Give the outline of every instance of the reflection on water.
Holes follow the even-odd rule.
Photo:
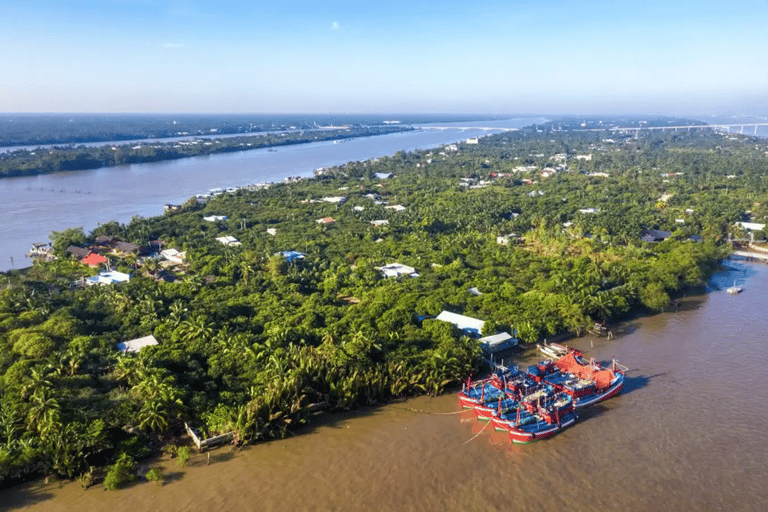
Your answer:
[[[623,394],[581,412],[578,423],[551,439],[528,445],[512,445],[505,433],[496,432],[475,420],[471,412],[461,412],[455,395],[417,398],[377,408],[323,417],[291,438],[253,446],[233,454],[226,447],[213,452],[209,467],[204,455],[197,455],[192,466],[160,489],[145,482],[115,493],[96,488],[83,492],[77,483],[51,484],[36,483],[0,493],[0,503],[42,511],[87,510],[285,510],[468,511],[503,510],[767,510],[768,492],[765,483],[768,448],[763,437],[768,430],[765,327],[768,323],[768,302],[762,290],[768,289],[768,267],[730,261],[732,267],[713,277],[712,283],[730,283],[737,275],[747,275],[744,294],[733,296],[713,286],[708,294],[683,299],[698,306],[636,319],[615,328],[615,339],[585,337],[568,342],[600,361],[616,357],[630,368]],[[165,473],[180,473],[168,460]],[[527,355],[516,361],[525,365],[535,357]]]

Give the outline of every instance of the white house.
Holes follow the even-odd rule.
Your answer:
[[[139,351],[143,348],[147,346],[151,346],[160,344],[153,335],[149,335],[144,337],[119,343],[117,345],[118,350],[125,352],[129,352],[134,353]]]
[[[218,237],[217,236],[216,240],[225,245],[230,246],[238,246],[242,244],[239,240],[232,236],[226,235],[228,236]]]
[[[381,267],[377,268],[384,274],[385,277],[397,277],[405,275],[412,277],[418,277],[418,274],[413,267],[411,267],[397,263],[391,263]]]
[[[376,226],[382,226],[387,225],[389,224],[389,220],[383,219],[385,220],[376,220],[370,221],[370,224]]]
[[[328,196],[330,197],[326,197],[322,198],[322,201],[334,204],[341,205],[345,203],[348,200],[347,197],[339,196]]]
[[[484,321],[458,314],[446,311],[442,311],[436,318],[436,320],[444,321],[452,324],[465,333],[472,336],[480,336],[484,325]]]
[[[407,210],[405,209],[407,208],[401,205],[391,205],[389,206],[385,206],[386,209],[391,209],[399,212]]]
[[[479,340],[481,342],[483,349],[487,353],[492,353],[497,352],[511,348],[518,344],[518,340],[506,332],[496,334],[484,337]]]
[[[86,283],[89,285],[99,284],[102,285],[107,285],[124,282],[129,282],[130,278],[129,274],[121,273],[123,272],[113,271],[107,272],[105,271],[96,276],[91,277],[87,279]]]
[[[160,253],[163,258],[173,263],[178,264],[183,264],[186,257],[186,251],[180,252],[172,247],[168,249],[164,250]]]
[[[764,230],[766,225],[761,223],[745,222],[736,222],[735,224],[743,228],[748,231],[759,231]]]
[[[214,222],[216,221],[227,220],[229,216],[219,215],[213,215],[211,216],[205,216],[204,215],[203,220],[210,222]]]
[[[583,214],[591,214],[600,213],[600,209],[592,207],[587,208],[579,209],[579,212]]]

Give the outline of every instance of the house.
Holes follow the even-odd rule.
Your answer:
[[[138,352],[143,348],[147,346],[152,346],[160,344],[153,335],[149,335],[144,337],[131,340],[119,343],[116,345],[119,350],[126,353],[134,353]]]
[[[335,223],[335,220],[331,217],[326,217],[322,218],[315,221],[319,224],[331,224]]]
[[[761,223],[745,222],[737,222],[734,224],[740,226],[749,232],[752,231],[763,231],[766,225]]]
[[[472,145],[476,145],[480,142],[479,141],[477,137],[472,137],[474,138],[469,138],[465,140],[466,144]]]
[[[500,333],[480,338],[481,345],[484,352],[489,353],[501,352],[501,351],[509,349],[518,345],[518,340],[506,332]]]
[[[392,205],[390,206],[385,206],[386,209],[391,209],[399,212],[404,211],[407,209],[407,208],[401,205]]]
[[[669,231],[659,230],[653,229],[649,229],[641,236],[641,240],[645,242],[658,242],[663,241],[670,237],[673,234]]]
[[[374,226],[381,226],[388,225],[389,223],[389,221],[385,219],[383,220],[376,220],[370,221],[370,224]]]
[[[186,251],[180,252],[172,247],[168,249],[164,250],[160,253],[162,257],[166,260],[175,264],[184,264],[186,256]]]
[[[385,277],[399,277],[405,275],[412,277],[418,277],[418,274],[413,267],[411,267],[397,263],[391,263],[377,269],[383,273]]]
[[[109,272],[103,272],[96,276],[91,277],[86,280],[86,284],[91,285],[98,284],[103,285],[107,285],[119,283],[124,282],[129,282],[131,275],[116,271],[111,271]]]
[[[228,216],[220,215],[212,215],[210,216],[205,216],[204,215],[203,220],[210,222],[214,222],[228,219]]]
[[[339,196],[332,196],[328,197],[325,197],[321,199],[321,201],[330,203],[338,205],[343,205],[348,199],[347,197]]]
[[[438,320],[450,323],[463,332],[468,335],[478,337],[480,336],[484,325],[484,321],[458,314],[446,311],[442,311],[435,319]]]
[[[217,237],[216,240],[225,245],[230,246],[237,246],[241,245],[241,242],[237,239],[235,237],[227,235],[228,236]]]
[[[163,208],[165,213],[166,212],[173,212],[178,211],[182,209],[182,205],[172,204],[165,204]]]
[[[269,234],[273,236],[276,236],[277,233],[276,228],[269,228],[265,231]]]
[[[363,211],[366,209],[362,206],[355,206],[352,208],[356,211]]]
[[[283,251],[275,254],[277,255],[281,255],[285,258],[288,263],[292,263],[298,260],[302,260],[305,258],[305,254],[295,251]]]
[[[391,173],[375,173],[375,177],[378,179],[388,179],[393,177],[393,174]]]
[[[583,214],[591,214],[600,213],[600,209],[592,207],[587,208],[579,209],[579,212]]]
[[[86,257],[81,260],[82,263],[90,267],[95,268],[103,264],[107,264],[107,258],[101,255],[91,252]]]
[[[88,249],[74,246],[69,246],[64,252],[69,255],[74,256],[78,259],[82,259],[87,257],[92,252]]]
[[[36,256],[46,256],[52,253],[51,242],[42,242],[40,243],[33,243],[28,254],[29,257]]]
[[[116,252],[121,253],[126,255],[129,254],[135,254],[139,252],[140,248],[138,245],[131,243],[122,241],[118,241],[114,243],[114,248]]]
[[[118,239],[112,236],[102,235],[95,237],[95,243],[96,245],[105,246],[111,247],[115,241],[119,240]]]

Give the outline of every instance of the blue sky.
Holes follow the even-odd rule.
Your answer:
[[[406,1],[371,2],[237,1],[70,0],[66,1],[2,0],[0,10],[0,112],[190,112],[333,113],[352,112],[539,113],[768,114],[768,2],[764,0],[697,1],[679,0],[517,0],[474,2],[448,0],[440,2]]]

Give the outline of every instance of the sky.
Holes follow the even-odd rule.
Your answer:
[[[768,0],[516,0],[471,2],[463,1],[316,1],[68,0],[1,0],[0,13],[0,112],[432,113],[627,114],[768,114]]]

